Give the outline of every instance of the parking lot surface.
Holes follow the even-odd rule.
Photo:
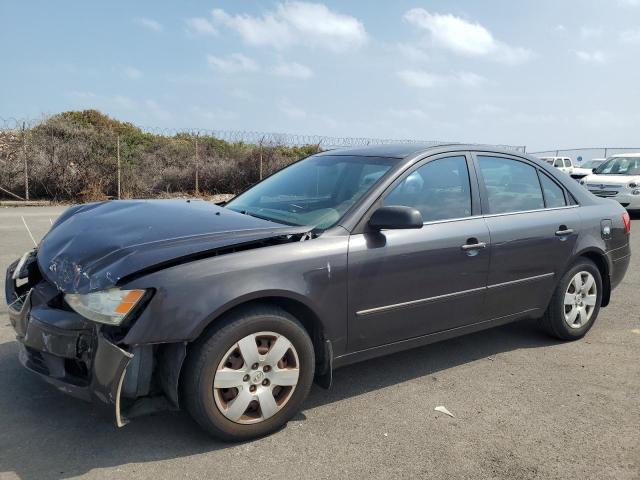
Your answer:
[[[139,418],[120,430],[92,406],[58,392],[18,364],[17,347],[3,301],[0,310],[0,479],[119,478],[278,478],[467,478],[532,479],[537,478],[640,479],[640,258],[640,220],[634,220],[632,238],[634,257],[625,281],[615,292],[610,306],[602,310],[597,322],[585,339],[570,344],[553,340],[538,330],[535,322],[524,321],[336,370],[331,391],[314,387],[302,413],[284,429],[269,437],[244,444],[223,444],[206,436],[184,412],[167,412]],[[39,241],[63,207],[0,208],[0,267],[3,279],[8,264],[33,245],[22,219]],[[435,406],[444,406],[455,415],[454,419],[434,410]]]

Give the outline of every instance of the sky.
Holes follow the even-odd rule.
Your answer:
[[[73,1],[1,0],[0,5],[0,43],[3,47],[0,65],[0,117],[34,118],[67,110],[95,108],[117,118],[148,127],[259,131],[337,136],[432,140],[499,144],[526,145],[528,150],[603,146],[640,148],[640,0],[413,0],[377,1],[353,0],[316,2],[288,1]]]

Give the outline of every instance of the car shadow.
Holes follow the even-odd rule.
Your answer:
[[[43,480],[74,477],[94,469],[186,457],[223,449],[242,448],[238,445],[219,442],[203,433],[184,412],[164,412],[137,418],[124,428],[118,429],[94,406],[66,396],[21,367],[17,359],[17,342],[0,343],[0,426],[0,473],[13,472],[21,479],[36,479]],[[542,347],[559,343],[540,332],[534,321],[523,321],[349,366],[335,371],[333,389],[325,390],[315,385],[297,420],[305,421],[304,411],[414,379],[430,376],[452,367],[487,358],[500,353],[517,349]]]

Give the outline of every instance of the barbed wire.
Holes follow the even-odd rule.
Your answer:
[[[320,148],[325,149],[356,147],[391,144],[411,144],[431,146],[462,143],[462,142],[410,139],[375,138],[365,137],[341,137],[305,134],[266,132],[247,130],[214,130],[199,128],[184,128],[180,129],[129,124],[145,133],[162,136],[173,137],[180,135],[185,135],[197,137],[211,137],[231,143],[244,143],[252,145],[279,146],[297,147],[311,145],[316,145]],[[0,117],[0,131],[9,132],[18,132],[24,129],[31,129],[43,124],[49,119],[45,116],[39,119],[23,119],[12,117]],[[526,146],[502,145],[491,145],[502,148],[522,152],[526,151]]]
[[[532,152],[531,155],[542,157],[565,156],[577,161],[580,156],[583,161],[598,158],[607,158],[611,155],[629,153],[640,152],[640,147],[579,147],[581,148],[565,149],[556,149]]]

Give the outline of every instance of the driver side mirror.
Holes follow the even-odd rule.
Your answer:
[[[368,224],[370,228],[377,231],[385,229],[419,229],[423,227],[423,218],[421,214],[417,209],[406,206],[384,206],[376,210],[370,218]]]
[[[597,170],[597,168],[593,168],[592,170],[592,174],[593,172],[595,174]]]

